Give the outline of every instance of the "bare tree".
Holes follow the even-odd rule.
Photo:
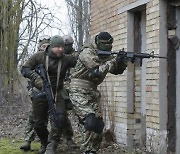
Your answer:
[[[60,30],[61,21],[55,17],[47,7],[37,3],[37,0],[1,0],[0,3],[0,60],[0,81],[0,85],[9,85],[13,88],[13,83],[15,74],[17,71],[17,66],[22,64],[36,49],[35,48],[39,35],[43,33],[47,28],[54,28],[55,22],[56,20],[56,29]]]
[[[66,0],[66,2],[67,4],[69,17],[71,28],[72,33],[75,39],[76,46],[79,51],[84,43],[88,43],[90,39],[89,28],[90,30],[90,1],[92,0]]]
[[[61,23],[61,21],[53,15],[53,13],[47,7],[37,3],[36,0],[32,1],[33,0],[30,0],[26,2],[23,15],[22,20],[20,27],[19,36],[19,45],[17,59],[17,64],[19,64],[19,66],[25,62],[30,55],[32,55],[36,50],[36,43],[37,45],[39,35],[40,35],[49,28],[55,28],[51,25],[54,25],[55,20],[57,24],[56,29],[59,29],[57,30],[61,31],[60,27]]]
[[[16,54],[15,50],[17,49],[17,42],[19,26],[21,21],[22,12],[22,8],[24,4],[22,0],[18,0],[14,1],[10,0],[3,0],[1,1],[0,2],[0,48],[0,76],[1,86],[4,85],[10,85],[13,87],[12,85],[15,72],[16,65],[15,64]]]

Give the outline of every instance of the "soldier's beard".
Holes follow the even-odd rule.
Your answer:
[[[63,56],[63,53],[56,53],[50,52],[49,55],[50,57],[55,59],[60,58]]]
[[[54,54],[58,57],[62,57],[63,53],[56,53]]]

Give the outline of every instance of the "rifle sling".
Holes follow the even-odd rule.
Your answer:
[[[61,66],[62,62],[61,64],[61,59],[59,59],[58,64],[57,77],[56,89],[55,98],[53,92],[52,91],[52,87],[51,90],[52,94],[55,100],[56,103],[57,97],[57,93],[59,82],[60,74],[61,70]],[[48,72],[49,58],[49,57],[50,56],[46,55],[46,68],[47,76],[50,83],[50,78]]]

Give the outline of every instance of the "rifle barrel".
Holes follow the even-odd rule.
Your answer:
[[[146,53],[129,52],[123,51],[119,50],[121,51],[104,51],[98,50],[97,53],[99,55],[105,55],[103,56],[108,55],[112,55],[116,54],[121,57],[122,55],[122,57],[131,58],[142,58],[140,59],[147,58],[160,58],[167,59],[167,57],[159,56],[154,54],[154,52],[153,50],[150,54]]]

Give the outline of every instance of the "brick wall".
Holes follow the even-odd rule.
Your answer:
[[[125,75],[119,76],[114,76],[109,74],[106,79],[101,85],[99,88],[101,92],[101,96],[102,108],[106,126],[106,130],[110,129],[113,132],[115,132],[117,142],[122,145],[125,146],[127,141],[127,113],[127,106],[126,99],[127,95],[126,90],[126,84]]]
[[[142,122],[145,122],[146,127],[145,129],[147,150],[155,152],[159,152],[161,147],[166,144],[162,139],[166,140],[166,131],[159,131],[160,127],[159,110],[159,59],[148,59],[146,66],[146,115],[142,115],[145,117],[145,121],[142,120],[141,105],[141,67],[135,67],[134,76],[134,113],[127,113],[127,96],[128,98],[127,89],[127,70],[121,75],[116,76],[109,74],[106,79],[99,87],[101,91],[102,95],[102,107],[106,124],[106,129],[114,130],[116,137],[117,142],[122,145],[135,146],[143,146],[142,132]],[[159,0],[146,0],[142,1],[138,0],[92,0],[91,13],[91,30],[90,34],[93,36],[102,31],[108,31],[114,37],[113,50],[116,50],[124,48],[127,49],[127,36],[128,30],[127,26],[128,20],[128,11],[136,8],[136,5],[144,3],[146,11],[146,52],[149,53],[154,50],[156,54],[159,54],[159,47],[160,49],[159,40],[160,17],[159,8]]]

